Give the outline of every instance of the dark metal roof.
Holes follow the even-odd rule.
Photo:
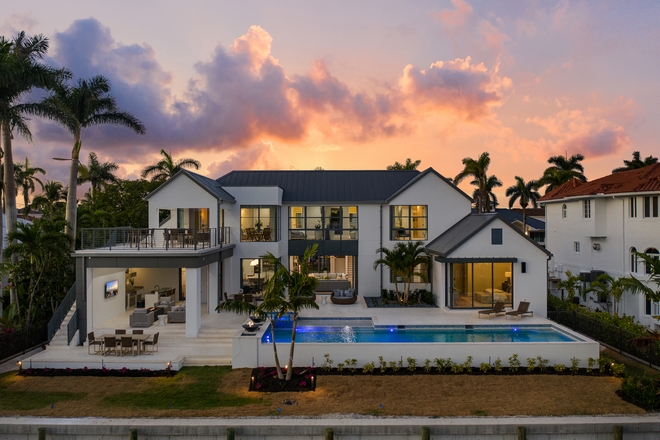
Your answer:
[[[511,223],[518,221],[522,223],[523,219],[522,213],[507,209],[496,209],[497,213],[506,220]],[[529,216],[528,213],[525,220],[527,225],[536,230],[545,230],[545,222]]]
[[[299,170],[279,171],[233,171],[219,178],[216,182],[224,187],[261,186],[276,186],[283,189],[283,202],[371,202],[378,203],[385,202],[389,197],[421,173],[415,170],[364,170],[360,171],[344,170],[339,171],[325,170],[303,171]]]
[[[221,187],[215,180],[206,177],[184,169],[181,169],[178,173],[145,197],[144,199],[147,200],[166,186],[178,176],[182,174],[187,176],[194,182],[219,200],[231,202],[235,202],[235,198]]]
[[[540,249],[548,255],[552,254],[525,235],[518,229],[495,212],[491,213],[469,214],[439,236],[428,244],[425,248],[428,253],[446,257],[477,233],[493,221],[498,218],[515,231],[535,246]]]

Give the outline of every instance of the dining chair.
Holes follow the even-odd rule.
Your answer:
[[[115,329],[115,335],[125,335],[126,333],[126,329]]]
[[[262,233],[262,240],[265,241],[271,241],[271,228],[265,227]]]
[[[253,301],[253,295],[251,294],[245,294],[243,300],[244,302],[248,303],[252,303]]]
[[[243,294],[234,294],[233,299],[235,301],[243,301]]]
[[[143,346],[145,350],[145,352],[149,352],[150,351],[147,347],[151,347],[151,352],[157,352],[158,350],[158,344],[159,332],[157,332],[154,336],[153,340],[147,340],[143,341]]]
[[[126,352],[131,351],[133,356],[135,356],[135,351],[136,347],[133,340],[131,336],[122,336],[120,341],[121,355],[123,356]]]
[[[106,355],[114,351],[115,355],[117,356],[120,354],[117,350],[117,338],[115,337],[106,336],[104,339],[104,344],[103,355]]]
[[[142,329],[133,329],[132,332],[132,334],[144,334]]]
[[[90,351],[91,348],[94,347],[94,354],[98,354],[102,352],[102,346],[103,344],[101,340],[99,340],[95,339],[95,337],[94,332],[90,332],[89,334],[88,332],[88,354],[92,354]]]

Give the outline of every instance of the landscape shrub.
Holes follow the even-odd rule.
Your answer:
[[[579,365],[581,361],[581,360],[575,357],[572,357],[570,361],[571,361],[571,368],[570,368],[573,375],[577,374],[579,370]]]
[[[517,371],[521,364],[519,358],[517,354],[513,354],[509,359],[509,367],[510,371],[515,372]]]
[[[384,360],[383,356],[379,356],[379,360],[380,372],[382,373],[386,372],[387,368],[387,362],[385,361]]]
[[[542,358],[542,356],[538,356],[537,359],[537,364],[540,371],[544,372],[546,369],[549,361],[546,359]]]
[[[660,410],[660,380],[655,380],[645,375],[643,376],[629,376],[624,378],[621,384],[621,392],[626,399],[649,411],[655,411]]]
[[[561,372],[565,371],[565,365],[563,364],[555,364],[554,366],[554,370],[559,373],[563,373]]]
[[[494,361],[494,365],[493,365],[495,372],[499,372],[498,373],[502,372],[503,368],[502,365],[502,361],[499,357]]]
[[[407,359],[407,369],[412,372],[414,372],[415,371],[417,367],[417,363],[416,359],[409,357]]]
[[[472,356],[468,356],[465,362],[462,364],[463,370],[469,373],[472,371],[472,363],[473,359]]]
[[[489,363],[485,362],[484,362],[480,364],[480,370],[484,373],[488,373],[492,368],[492,367]]]
[[[424,371],[428,373],[431,372],[432,367],[431,366],[431,361],[430,359],[426,359],[424,363]]]
[[[324,361],[321,367],[323,371],[330,371],[332,367],[333,361],[330,357],[330,354],[326,353],[325,355],[324,353]]]
[[[375,368],[375,364],[374,362],[370,362],[365,364],[364,364],[362,369],[363,373],[368,374],[373,373]]]
[[[527,358],[527,372],[532,373],[534,370],[536,366],[537,360],[536,358]]]

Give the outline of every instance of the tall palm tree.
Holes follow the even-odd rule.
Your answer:
[[[146,167],[141,174],[141,178],[146,178],[152,174],[151,181],[166,180],[172,177],[183,168],[193,168],[197,171],[201,166],[200,162],[191,158],[186,158],[175,161],[172,157],[171,153],[166,152],[165,150],[161,149],[160,154],[164,157],[157,164]]]
[[[395,245],[393,249],[391,250],[385,247],[378,248],[375,252],[381,254],[381,257],[375,261],[373,266],[374,270],[381,266],[386,267],[390,270],[394,283],[398,302],[403,302],[403,297],[400,293],[398,287],[398,281],[400,277],[402,280],[403,270],[403,248]]]
[[[537,208],[540,195],[537,190],[538,183],[536,181],[532,180],[525,182],[523,178],[519,176],[515,176],[516,183],[508,188],[506,190],[505,194],[509,199],[509,209],[511,209],[516,201],[518,201],[523,211],[523,233],[527,236],[526,221],[526,208],[531,203],[533,208]]]
[[[559,282],[556,286],[560,289],[565,289],[568,295],[566,299],[572,301],[576,294],[581,294],[582,288],[582,280],[579,275],[573,275],[571,270],[565,271],[566,279]]]
[[[616,168],[611,171],[614,173],[636,169],[642,168],[648,166],[653,165],[658,163],[658,158],[654,157],[651,155],[647,157],[642,161],[639,151],[633,151],[633,159],[629,161],[627,160],[623,160],[625,166]]]
[[[624,278],[620,278],[614,279],[610,274],[605,273],[598,276],[590,285],[588,289],[586,289],[583,296],[586,297],[586,294],[593,292],[598,295],[599,299],[604,300],[600,302],[605,302],[610,295],[614,298],[614,315],[618,317],[618,306],[627,288],[626,282]]]
[[[34,89],[39,88],[49,90],[54,88],[62,81],[70,77],[70,73],[65,69],[56,69],[38,62],[46,53],[49,46],[48,39],[41,35],[27,37],[23,31],[10,41],[0,36],[0,128],[2,132],[2,144],[5,162],[3,167],[5,208],[6,212],[7,231],[12,233],[16,228],[17,215],[16,200],[16,187],[12,146],[12,133],[13,129],[31,143],[31,133],[27,124],[26,116],[40,116],[50,118],[59,117],[59,112],[39,103],[29,102],[25,103],[20,100]],[[17,298],[15,289],[11,289],[11,302],[15,302]],[[0,239],[0,251],[3,245]],[[0,228],[2,220],[0,215]]]
[[[89,153],[88,165],[80,165],[79,170],[78,185],[88,182],[91,183],[91,195],[93,201],[95,194],[107,185],[109,183],[117,183],[118,179],[114,176],[113,172],[119,168],[115,162],[108,162],[100,163],[95,152]]]
[[[131,114],[120,110],[114,98],[109,93],[111,88],[109,80],[102,76],[94,76],[88,80],[79,79],[76,86],[61,85],[44,102],[64,115],[59,121],[73,134],[74,141],[71,156],[68,193],[67,197],[66,220],[68,224],[65,231],[71,238],[72,246],[75,246],[77,206],[77,184],[80,152],[82,146],[81,133],[83,129],[97,125],[108,124],[124,126],[139,134],[145,134],[145,126]]]
[[[538,187],[547,185],[545,192],[546,193],[554,189],[575,178],[583,182],[588,181],[584,174],[584,168],[580,162],[584,160],[583,154],[576,154],[568,158],[561,156],[553,156],[548,159],[548,163],[553,165],[545,169],[543,175],[538,181]]]
[[[464,168],[454,179],[454,183],[458,184],[467,177],[473,177],[471,184],[477,187],[475,194],[477,196],[474,201],[479,212],[490,212],[492,204],[491,194],[493,188],[503,184],[494,176],[488,176],[487,171],[491,161],[488,152],[483,152],[477,160],[467,157],[462,160]]]
[[[402,265],[402,271],[404,286],[404,295],[403,300],[404,304],[408,304],[412,281],[415,276],[420,277],[424,282],[428,282],[428,278],[426,273],[418,272],[415,269],[420,265],[428,262],[428,258],[425,253],[422,241],[414,242],[398,243],[397,246],[401,247],[403,256]]]
[[[23,194],[24,206],[24,215],[26,219],[30,212],[31,207],[29,198],[30,193],[34,193],[36,187],[35,183],[38,183],[42,190],[44,189],[44,184],[39,178],[34,175],[39,174],[46,175],[46,170],[40,167],[31,167],[27,156],[24,163],[18,164],[15,165],[15,179]]]
[[[402,164],[397,161],[392,165],[387,166],[385,170],[416,170],[421,163],[421,160],[417,160],[413,161],[409,158],[407,158],[405,163],[403,164]]]
[[[486,176],[485,182],[482,189],[476,187],[472,194],[472,198],[476,208],[477,212],[489,212],[500,204],[496,195],[493,191],[495,187],[500,187],[504,184],[495,176]],[[487,206],[486,204],[482,210],[482,195],[486,195]],[[477,186],[477,181],[475,180],[470,183]]]
[[[32,203],[32,207],[35,209],[41,210],[43,215],[48,218],[53,219],[57,210],[61,209],[67,195],[67,189],[65,189],[62,183],[58,181],[47,181],[43,187],[43,193],[34,197]]]

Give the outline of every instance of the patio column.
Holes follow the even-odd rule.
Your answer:
[[[186,337],[191,338],[197,338],[201,325],[201,268],[186,268]]]
[[[208,280],[207,284],[208,288],[208,314],[217,314],[216,308],[218,305],[218,295],[222,293],[218,291],[218,262],[215,262],[208,265],[207,276],[208,274]]]

